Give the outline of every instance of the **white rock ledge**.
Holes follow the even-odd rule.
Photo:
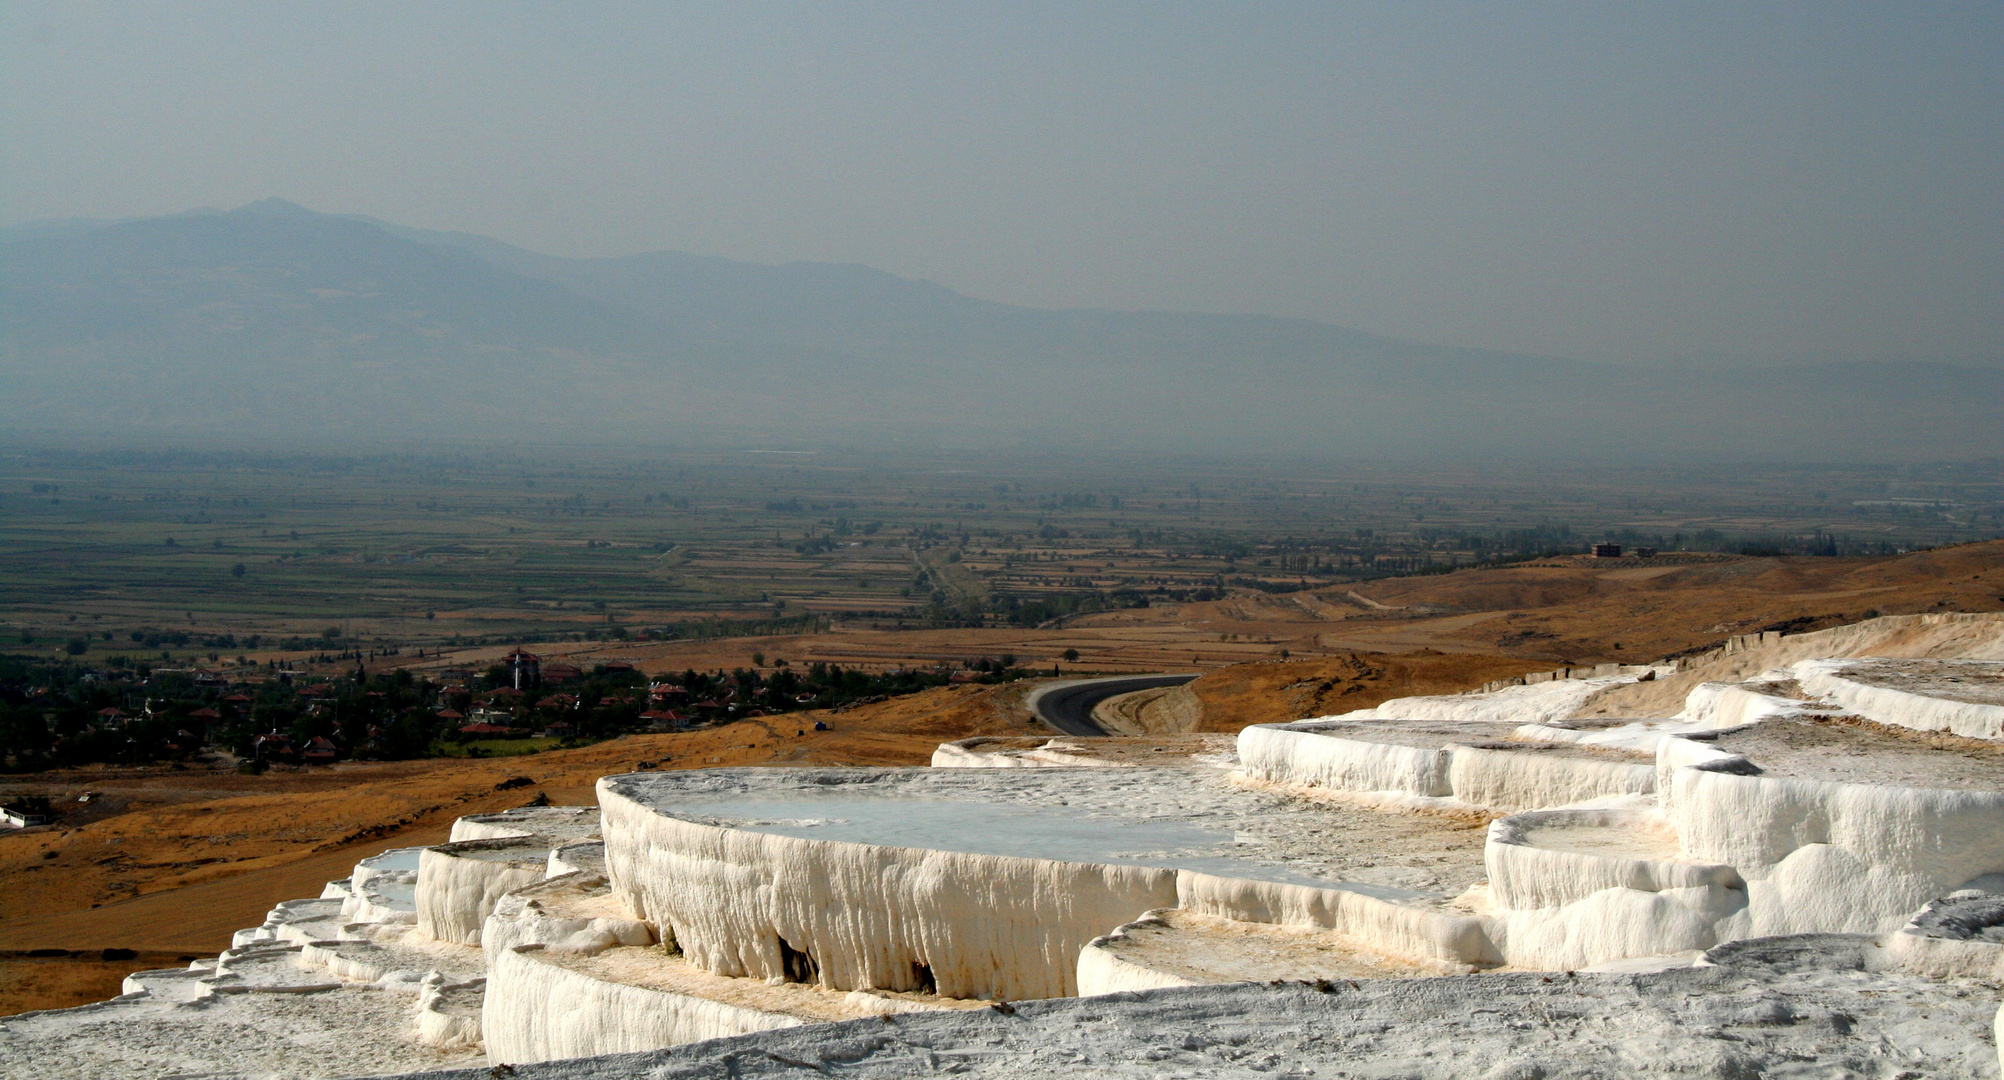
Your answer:
[[[1656,769],[1619,753],[1553,742],[1466,744],[1443,738],[1437,746],[1412,745],[1364,735],[1361,726],[1335,722],[1315,722],[1309,725],[1254,725],[1241,731],[1238,743],[1242,774],[1251,779],[1296,788],[1379,796],[1392,805],[1409,798],[1440,800],[1442,807],[1495,812],[1558,806],[1605,796],[1651,793],[1657,786]]]
[[[1995,991],[1976,982],[1946,983],[1865,967],[1868,944],[1845,936],[1783,938],[1760,950],[1719,951],[1711,965],[1639,974],[1484,974],[1447,978],[1331,980],[1326,985],[1245,983],[1169,988],[945,1014],[929,1013],[763,1032],[642,1054],[515,1066],[515,1080],[687,1080],[725,1076],[757,1080],[833,1074],[858,1080],[894,1080],[943,1072],[999,1080],[1074,1080],[1081,1077],[1197,1076],[1251,1080],[1288,1075],[1577,1080],[1617,1077],[1740,1077],[1838,1074],[1956,1078],[1994,1075],[1998,1053],[1988,1034],[1998,1010]],[[485,1068],[433,1075],[425,1080],[492,1080]]]
[[[416,921],[418,932],[434,939],[468,945],[479,945],[482,926],[502,895],[545,878],[551,851],[547,840],[535,837],[462,840],[423,850],[416,893]]]
[[[1474,966],[1499,960],[1475,920],[1439,909],[1480,875],[1480,836],[1463,823],[1338,810],[1240,787],[1213,770],[1127,769],[730,770],[610,777],[600,782],[609,878],[627,909],[658,927],[695,965],[717,974],[808,981],[830,989],[912,991],[928,984],[947,997],[1022,999],[1073,994],[1080,948],[1149,909],[1182,905],[1221,915],[1344,929],[1399,954]],[[1326,845],[1318,836],[1345,815],[1405,846],[1442,852],[1379,855]],[[1381,880],[1449,880],[1433,894],[1345,877],[1343,860],[1353,855]],[[1459,878],[1459,837],[1468,833],[1468,878]]]
[[[603,876],[576,872],[510,894],[487,923],[488,982],[482,1021],[490,1061],[509,1064],[625,1052],[800,1025],[891,1013],[981,1005],[920,996],[838,992],[802,984],[720,976],[699,969],[654,944],[646,924],[622,916]]]
[[[1973,660],[1890,661],[1865,658],[1861,659],[1815,659],[1798,662],[1790,669],[1804,690],[1874,721],[1927,731],[1946,731],[1973,738],[2004,739],[2004,662]]]

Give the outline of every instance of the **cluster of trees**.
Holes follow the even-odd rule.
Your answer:
[[[102,762],[137,763],[190,759],[211,745],[253,760],[261,756],[257,737],[277,733],[299,750],[317,736],[331,741],[343,757],[400,759],[431,756],[441,740],[455,738],[464,720],[437,715],[448,706],[462,712],[489,689],[508,685],[512,676],[503,669],[489,672],[485,680],[451,693],[402,669],[388,674],[358,673],[310,684],[283,677],[232,686],[200,685],[183,671],[105,676],[74,663],[0,657],[0,767],[20,771]],[[582,739],[605,738],[635,730],[646,704],[645,677],[631,670],[599,670],[576,685],[562,688],[569,698],[561,715]],[[554,688],[537,688],[520,704],[532,725],[557,718],[531,715]]]
[[[706,673],[689,670],[673,681],[686,691],[691,702],[713,701],[723,705],[759,706],[775,712],[820,709],[911,693],[952,683],[954,672],[943,668],[876,673],[819,662],[797,669],[778,659],[770,672],[744,668]],[[999,657],[984,657],[967,662],[963,669],[975,683],[999,683],[1027,677],[1030,673],[1016,666],[1016,656],[1005,654]]]
[[[992,606],[993,613],[1011,625],[1033,627],[1057,618],[1100,611],[1148,607],[1151,603],[1150,595],[1135,589],[1125,588],[1108,591],[1097,590],[1055,593],[1042,593],[1027,597],[999,595]],[[1165,588],[1157,588],[1159,598],[1184,598],[1189,592],[1172,593]],[[1210,589],[1200,590],[1210,595]]]
[[[240,640],[233,634],[205,635],[176,630],[142,627],[130,631],[125,637],[133,644],[148,649],[194,647],[215,650],[258,647],[261,639],[255,634]],[[112,630],[91,629],[80,631],[71,630],[48,636],[64,637],[68,654],[75,656],[85,654],[97,640],[110,643],[119,640],[120,634]],[[22,628],[16,633],[22,645],[34,645],[38,639],[38,633],[33,628]]]
[[[528,687],[519,698],[494,692],[512,686],[512,671],[498,664],[467,685],[440,686],[401,670],[387,673],[363,672],[312,682],[282,674],[257,683],[198,683],[187,672],[99,673],[74,662],[0,656],[0,770],[26,771],[103,762],[138,763],[191,760],[208,747],[226,748],[252,764],[293,759],[317,737],[331,742],[341,758],[398,759],[432,756],[447,742],[467,740],[459,730],[476,701],[509,708],[518,726],[536,730],[562,719],[578,741],[609,738],[639,730],[651,703],[645,674],[622,665],[602,666],[576,682]],[[827,708],[921,691],[959,680],[995,683],[1026,677],[1013,654],[969,660],[958,673],[944,668],[877,673],[817,662],[798,669],[778,659],[770,670],[688,671],[674,679],[687,693],[677,707],[694,710],[700,719]],[[276,733],[283,742],[259,739]],[[461,717],[439,715],[449,708]]]
[[[181,756],[199,747],[209,725],[189,715],[202,707],[202,697],[186,674],[168,674],[144,684],[149,692],[134,692],[140,683],[122,678],[102,678],[75,662],[48,662],[19,657],[0,657],[0,765],[17,771],[91,762],[141,762]],[[102,711],[113,708],[127,715],[120,720],[107,720]],[[144,707],[150,698],[156,707],[149,714]]]

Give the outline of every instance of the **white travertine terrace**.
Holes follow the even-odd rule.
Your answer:
[[[485,889],[467,889],[452,871],[479,860],[457,857],[428,865],[426,857],[442,849],[405,848],[370,856],[358,862],[348,878],[328,884],[321,897],[280,903],[260,926],[237,932],[224,955],[180,969],[138,972],[126,979],[123,996],[93,1007],[0,1019],[0,1072],[8,1076],[136,1076],[225,1072],[277,1077],[342,1076],[471,1062],[483,1054],[481,1019],[486,966],[479,948],[431,934],[418,909],[423,902],[459,918],[479,909]],[[446,852],[499,846],[516,862],[534,866],[533,882],[561,855],[568,862],[596,864],[596,809],[537,807],[459,820]]]
[[[584,840],[598,836],[599,824],[596,808],[573,806],[528,806],[497,812],[456,818],[447,842],[487,839],[542,837],[561,842]]]
[[[932,768],[993,768],[1193,765],[1228,769],[1237,765],[1235,737],[1225,734],[1182,734],[1151,737],[1074,737],[982,736],[941,744],[933,753],[930,763]]]
[[[1985,875],[2004,873],[2004,757],[1898,737],[1891,727],[1968,735],[1998,730],[1989,717],[2004,713],[2004,663],[1936,656],[1921,660],[1801,659],[1739,683],[1697,682],[1675,717],[1579,721],[1554,712],[1554,697],[1582,706],[1590,696],[1560,680],[1297,723],[1249,727],[1240,736],[1247,777],[1301,791],[1373,800],[1387,806],[1518,811],[1492,825],[1486,851],[1488,882],[1465,898],[1503,959],[1518,967],[1575,968],[1649,955],[1692,954],[1730,940],[1810,932],[1890,933],[1922,905]],[[1533,743],[1606,751],[1653,751],[1653,766],[1539,756],[1525,751]],[[1993,652],[2001,624],[1990,621],[1991,637],[1963,638],[1965,651]],[[1383,731],[1387,716],[1410,717],[1403,731]],[[1521,721],[1500,744],[1496,728]]]
[[[2004,662],[1973,660],[1951,661],[1890,661],[1855,658],[1801,661],[1790,669],[1804,690],[1857,715],[1883,723],[1986,739],[2004,739]]]
[[[482,925],[503,895],[545,878],[551,850],[549,844],[534,838],[501,838],[452,842],[427,849],[422,853],[416,902],[418,931],[428,937],[468,945],[479,945]]]
[[[514,1063],[627,1052],[785,1027],[899,1012],[978,1006],[984,1003],[951,1001],[928,995],[838,992],[804,984],[719,976],[657,946],[651,926],[624,914],[602,875],[580,870],[525,888],[507,898],[488,922],[485,947],[489,968],[484,1020],[491,1060]]]
[[[1744,892],[1745,882],[1731,865],[1699,862],[1679,855],[1676,832],[1656,809],[1632,805],[1617,807],[1583,807],[1524,812],[1491,824],[1485,853],[1491,897],[1503,909],[1559,908],[1611,888],[1656,893],[1672,890],[1696,889]]]
[[[1396,806],[1483,811],[1504,811],[1562,805],[1599,797],[1651,793],[1657,784],[1656,770],[1638,754],[1617,749],[1550,741],[1491,741],[1492,736],[1512,735],[1519,725],[1507,721],[1433,722],[1417,723],[1369,716],[1249,727],[1240,734],[1240,756],[1246,777],[1309,792],[1348,793]]]
[[[426,938],[478,946],[483,924],[502,895],[545,878],[556,852],[569,844],[596,841],[599,815],[583,807],[527,807],[498,813],[462,818],[455,822],[448,843],[424,850],[416,875],[415,912],[418,930]]]
[[[1925,906],[1900,932],[1886,936],[1887,953],[1900,968],[1911,973],[1936,978],[1968,977],[2004,983],[2004,895],[1976,890],[1960,890]]]
[[[1480,963],[1483,949],[1409,885],[1423,882],[1392,865],[1359,882],[1296,830],[1318,815],[1315,808],[1275,795],[1240,789],[1208,770],[1134,768],[1101,770],[732,770],[611,777],[600,782],[609,872],[616,894],[700,967],[724,975],[809,981],[834,989],[910,991],[928,983],[948,997],[1017,999],[1072,994],[1078,953],[1087,942],[1151,908],[1178,906],[1261,912],[1307,925],[1374,924],[1430,957]],[[1413,832],[1465,833],[1450,823],[1415,823]],[[1431,899],[1442,905],[1469,882],[1459,881]]]
[[[81,1047],[118,1023],[137,1046],[178,1039],[177,1071],[239,1070],[263,1053],[289,1076],[381,1071],[390,1044],[421,1068],[466,1061],[476,1047],[524,1077],[602,1078],[661,1065],[661,1077],[806,1068],[878,1077],[949,1067],[992,1076],[1069,1076],[1116,1045],[1135,1063],[1209,1075],[1270,1075],[1287,1062],[1268,1045],[1385,1065],[1424,1057],[1445,1075],[1644,1075],[1674,1067],[1746,1076],[1804,1061],[1871,1061],[1926,1077],[1991,1069],[1998,1051],[1972,1032],[1999,1019],[1993,984],[2004,979],[2004,740],[1996,741],[2004,619],[1911,617],[1802,637],[1850,652],[1808,656],[1798,638],[1765,638],[1705,662],[1389,703],[1352,715],[1249,728],[1238,737],[1240,774],[1204,767],[1205,747],[1158,753],[1143,740],[973,740],[940,748],[939,769],[712,770],[605,777],[598,809],[543,807],[461,820],[448,844],[374,855],[317,899],[283,903],[214,962],[132,976],[127,995],[98,1007],[0,1020],[0,1061],[10,1078],[57,1043],[123,1077],[140,1058],[121,1046]],[[253,999],[316,1039],[345,1013],[361,1035],[312,1064],[257,1020],[202,1051],[203,1015],[231,1025]],[[1866,656],[1874,641],[1927,655],[1902,659]],[[1144,1045],[1147,1030],[1177,1030],[1180,1049]],[[1610,714],[1607,700],[1660,707]],[[1107,994],[1091,1003],[1016,1001]]]
[[[778,1029],[638,1054],[513,1065],[513,1080],[686,1080],[723,1076],[761,1080],[827,1075],[864,1080],[895,1080],[941,1073],[995,1080],[1075,1080],[1080,1077],[1213,1077],[1245,1080],[1287,1075],[1570,1080],[1834,1075],[1935,1078],[1994,1076],[1998,1053],[1987,1035],[1997,1009],[1995,989],[1970,980],[1941,981],[1873,967],[1869,941],[1822,934],[1726,946],[1705,957],[1704,965],[1640,973],[1494,973],[1450,978],[1323,980],[1168,987],[1099,997],[1015,1003],[1008,1008],[914,1014]],[[424,1076],[426,1080],[492,1080],[485,1068]]]
[[[1209,914],[1188,907],[1154,910],[1090,942],[1080,953],[1077,978],[1081,997],[1166,987],[1249,981],[1398,978],[1467,973],[1468,965],[1427,961],[1379,951],[1346,934],[1320,927],[1250,920]]]

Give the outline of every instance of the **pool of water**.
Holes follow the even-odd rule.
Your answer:
[[[546,861],[551,842],[526,837],[520,843],[504,847],[477,849],[458,849],[451,852],[452,857],[480,861],[503,862],[528,862],[540,864]]]
[[[422,848],[408,848],[394,850],[362,860],[361,865],[377,871],[414,871],[418,869]]]
[[[782,797],[681,798],[661,809],[675,816],[783,836],[1065,861],[1186,869],[1220,876],[1349,890],[1391,900],[1415,899],[1424,894],[1383,886],[1327,879],[1257,859],[1254,847],[1236,843],[1232,832],[1184,822],[1081,812],[1071,808],[831,794]]]
[[[384,882],[378,881],[370,883],[368,890],[374,899],[393,909],[411,911],[415,911],[415,884],[407,882]]]

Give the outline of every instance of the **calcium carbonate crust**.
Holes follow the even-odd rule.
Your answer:
[[[1823,935],[1785,939],[1736,954],[1718,953],[1713,965],[1643,974],[1482,974],[1453,978],[1171,987],[1088,998],[1027,1002],[963,1013],[902,1015],[760,1033],[641,1054],[513,1066],[519,1080],[576,1080],[793,1077],[818,1073],[873,1080],[945,1073],[994,1078],[1158,1077],[1401,1076],[1425,1080],[1802,1075],[1906,1076],[1913,1080],[1994,1075],[1997,1056],[1988,1034],[1998,1010],[1994,990],[1976,982],[1940,982],[1866,967],[1864,938]],[[422,1074],[425,1080],[491,1080],[484,1069]]]

